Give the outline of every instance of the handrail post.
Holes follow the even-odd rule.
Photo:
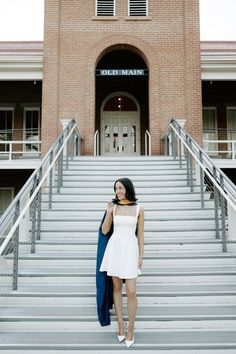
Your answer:
[[[12,290],[17,290],[18,282],[18,268],[19,250],[19,226],[18,226],[14,234],[13,242],[13,271],[12,286]],[[13,222],[14,224],[20,214],[20,200],[18,200],[16,204],[15,211],[14,220],[13,218]]]
[[[179,165],[182,170],[182,148],[181,139],[178,138],[178,145],[179,161]],[[181,128],[179,125],[179,135],[181,135]]]
[[[63,183],[63,157],[64,149],[63,149],[59,157],[60,161],[60,187],[62,187]],[[63,145],[64,137],[65,136],[62,136],[62,140],[61,145]]]
[[[35,253],[35,242],[36,236],[35,238],[36,228],[36,215],[37,199],[37,195],[36,195],[32,203],[32,221],[31,226],[32,224],[31,231],[31,253]],[[37,185],[37,175],[35,175],[34,177],[33,188],[33,192],[36,189]]]
[[[38,212],[37,225],[37,240],[40,240],[41,223],[41,216],[42,200],[42,189],[40,189],[38,193],[38,199],[37,197],[38,204],[37,208]],[[39,172],[39,182],[41,181],[42,177],[42,167],[40,167]]]
[[[71,153],[70,160],[73,160],[75,155],[76,149],[77,148],[76,145],[76,135],[74,131],[73,133],[70,140],[71,149]],[[69,161],[69,157],[68,155],[68,159]]]
[[[57,193],[60,193],[61,181],[60,183],[61,173],[61,159],[59,155],[57,163]],[[61,145],[62,147],[62,137],[59,139],[58,150],[59,152]]]
[[[166,135],[164,138],[164,155],[167,155],[168,153],[168,138]]]
[[[52,188],[53,173],[53,169],[50,170],[49,179],[49,209],[52,209],[52,190],[53,186]],[[49,164],[50,166],[53,160],[53,151],[51,151],[50,154],[50,160]]]
[[[94,156],[98,156],[99,154],[99,130],[96,130],[95,134],[94,132]]]
[[[69,164],[69,143],[70,143],[68,139],[66,146],[66,170],[68,170]],[[73,133],[72,135],[72,140],[73,138]],[[72,145],[72,149],[73,149],[73,143]],[[72,155],[73,155],[73,151],[72,150]]]
[[[191,192],[195,191],[194,190],[193,179],[193,161],[191,155],[190,156],[190,184]],[[192,151],[192,141],[189,137],[189,146]]]
[[[223,252],[227,252],[226,234],[226,230],[225,213],[224,198],[222,194],[221,195],[221,201],[220,199],[221,207],[221,218],[222,236],[222,246]],[[224,179],[222,175],[220,175],[220,185],[223,190],[224,190]]]
[[[171,134],[172,136],[172,155],[175,161],[176,159],[176,135],[174,131],[172,130]]]
[[[13,149],[12,142],[11,140],[9,143],[9,159],[11,162],[12,158],[12,153]]]
[[[218,206],[218,190],[214,184],[213,188],[214,194],[214,201],[215,217],[216,234],[216,239],[218,239],[220,238],[219,231],[219,223]],[[217,179],[216,169],[214,165],[213,170],[213,176],[216,181]]]
[[[79,155],[81,155],[81,143],[80,139],[78,139],[77,135],[76,138],[77,152],[75,152]]]
[[[187,170],[187,184],[189,187],[190,183],[190,160],[191,156],[190,158],[190,153],[188,149],[186,150],[186,154]],[[186,144],[189,145],[188,138],[186,138]]]
[[[201,166],[199,166],[200,172],[200,182],[201,198],[201,208],[204,208],[205,207],[204,196],[204,176],[203,171]],[[202,151],[199,151],[199,159],[202,164],[203,160]]]
[[[145,132],[145,156],[147,156],[147,132]]]

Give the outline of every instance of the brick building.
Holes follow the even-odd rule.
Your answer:
[[[161,138],[172,116],[188,119],[187,127],[192,134],[201,141],[202,133],[201,105],[200,56],[199,21],[199,6],[198,1],[177,0],[174,7],[171,1],[131,1],[97,1],[91,0],[83,1],[83,6],[77,2],[51,0],[45,2],[44,78],[43,84],[42,137],[46,151],[61,129],[60,117],[74,117],[77,121],[83,137],[83,154],[93,154],[93,133],[98,129],[100,133],[100,153],[144,154],[144,133],[148,129],[152,137],[152,152],[158,155],[161,151]],[[113,148],[110,139],[117,138]],[[122,102],[119,106],[119,98]]]
[[[228,167],[228,174],[234,176],[234,162],[229,153],[221,155],[217,152],[220,144],[207,142],[220,139],[236,140],[236,42],[200,42],[199,27],[199,0],[178,0],[174,2],[165,0],[109,0],[105,1],[95,0],[78,1],[54,0],[45,0],[45,34],[44,42],[0,42],[0,49],[0,189],[4,208],[40,161],[41,151],[43,156],[62,130],[62,120],[73,118],[77,121],[82,137],[82,153],[88,155],[94,154],[94,138],[96,133],[99,155],[136,155],[145,154],[145,132],[150,133],[152,145],[152,154],[163,154],[162,137],[172,117],[186,120],[186,129],[215,157],[221,157],[221,167]],[[228,144],[223,147],[227,150]]]

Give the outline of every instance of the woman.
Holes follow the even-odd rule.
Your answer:
[[[113,221],[114,228],[113,233],[108,242],[103,258],[100,271],[106,271],[108,276],[112,276],[113,288],[113,298],[119,327],[118,338],[119,342],[125,341],[128,348],[134,344],[134,326],[137,306],[136,289],[136,281],[138,275],[141,271],[144,249],[144,210],[140,205],[136,203],[136,199],[134,187],[130,179],[126,178],[120,178],[114,184],[114,189],[116,197],[113,201],[108,203],[106,216],[102,225],[102,230],[103,234],[108,234]],[[125,279],[128,308],[129,323],[128,327],[127,336],[125,333],[125,326],[122,313],[123,304],[122,297],[122,291],[123,279]]]

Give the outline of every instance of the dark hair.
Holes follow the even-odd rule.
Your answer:
[[[135,193],[135,190],[132,181],[128,178],[123,177],[125,178],[120,178],[115,181],[114,186],[114,190],[115,192],[116,183],[119,182],[123,185],[126,191],[126,193],[125,195],[128,200],[134,202],[138,201],[137,200]],[[119,201],[116,195],[116,198],[113,200],[117,203]]]

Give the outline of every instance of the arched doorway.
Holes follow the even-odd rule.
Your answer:
[[[110,94],[103,102],[101,109],[101,155],[140,155],[140,113],[139,104],[133,96],[127,93],[121,92]]]
[[[148,78],[148,68],[142,53],[136,48],[129,45],[122,44],[118,44],[107,49],[103,56],[101,55],[96,67],[96,101],[95,124],[95,130],[99,130],[100,142],[100,155],[137,155],[144,154],[145,131],[149,129],[149,101]]]

